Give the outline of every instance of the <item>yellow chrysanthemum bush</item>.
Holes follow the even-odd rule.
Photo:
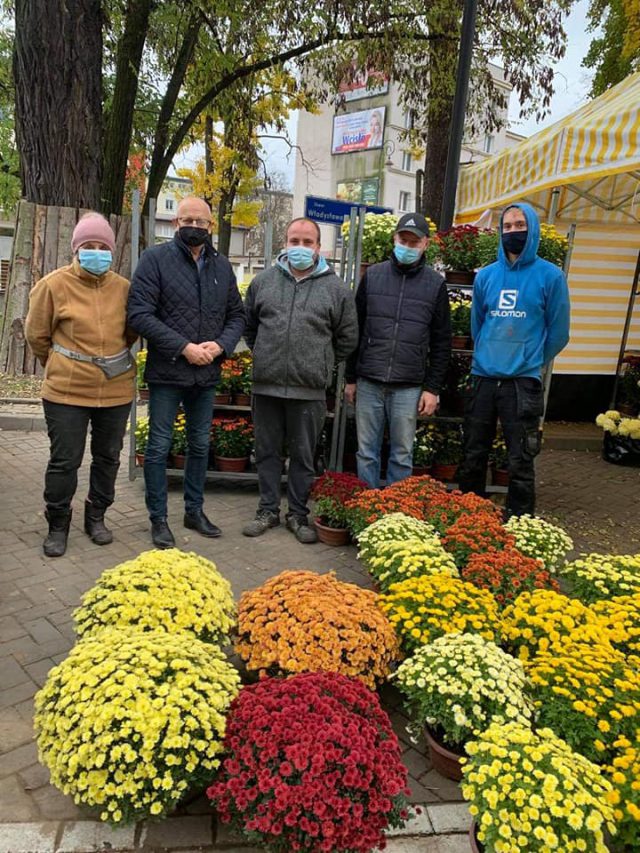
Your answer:
[[[603,599],[594,603],[591,608],[604,624],[612,644],[627,655],[640,655],[640,592],[633,595],[617,596],[610,599]]]
[[[538,724],[550,727],[574,749],[591,760],[601,764],[613,756],[615,740],[621,735],[632,736],[640,724],[640,673],[626,661],[624,655],[605,642],[588,644],[564,640],[539,654],[524,667],[532,683],[533,695],[536,702]]]
[[[429,539],[434,535],[435,529],[432,525],[417,518],[398,512],[383,516],[366,527],[358,535],[358,543],[359,549],[358,556],[368,567],[370,559],[376,556],[381,545],[387,542],[408,539]]]
[[[452,577],[459,577],[459,572],[453,558],[442,546],[437,535],[419,539],[392,540],[379,544],[377,555],[366,561],[369,572],[382,591],[387,591],[391,585],[411,577],[428,574],[443,573]]]
[[[622,595],[640,593],[640,554],[632,555],[613,555],[592,553],[565,565],[559,573],[570,583],[573,596],[586,603]]]
[[[575,636],[584,642],[591,641],[598,643],[603,640],[603,625],[595,613],[581,602],[549,589],[542,589],[520,594],[514,602],[503,610],[502,632],[505,645],[514,654],[524,660],[530,659],[539,651],[546,651],[550,646]]]
[[[395,628],[405,649],[411,651],[444,635],[455,632],[479,634],[490,641],[500,637],[500,623],[497,604],[491,593],[462,580],[443,573],[419,576],[391,585],[387,594],[380,596],[380,605]]]
[[[521,516],[512,516],[504,526],[515,538],[515,546],[522,554],[540,561],[545,569],[551,573],[555,572],[562,563],[567,554],[573,549],[573,542],[566,532],[559,527],[541,518],[525,514]]]
[[[606,798],[614,807],[614,816],[617,826],[617,839],[625,850],[640,850],[640,730],[633,740],[623,736],[619,737],[613,744],[616,754],[611,763],[605,770],[613,786],[613,790]]]
[[[260,676],[309,672],[336,672],[361,679],[368,686],[373,688],[388,676],[391,664],[399,658],[399,644],[392,625],[378,606],[378,594],[355,585],[338,581],[332,573],[320,575],[310,571],[284,571],[256,589],[244,592],[240,600],[236,650],[250,671],[256,671]]]
[[[239,675],[216,647],[196,640],[193,635],[107,629],[95,638],[90,637],[78,643],[63,662],[51,670],[43,688],[35,696],[35,726],[40,760],[50,771],[52,783],[79,804],[100,808],[102,819],[117,824],[169,813],[188,789],[208,783],[218,765],[225,731],[225,715],[240,686]]]
[[[392,679],[406,698],[414,732],[418,733],[428,725],[439,739],[461,752],[466,742],[483,731],[492,722],[504,723],[514,721],[530,726],[533,715],[533,701],[528,697],[529,687],[522,663],[505,652],[494,643],[476,634],[447,634],[420,648],[400,665]]]
[[[485,850],[506,853],[561,851],[565,853],[580,851],[591,853],[608,853],[604,832],[615,833],[613,806],[607,801],[613,788],[601,769],[575,752],[549,728],[534,730],[515,722],[503,725],[494,723],[466,747],[469,758],[462,759],[463,771],[462,794],[469,803],[477,824],[477,835]]]
[[[236,609],[230,584],[218,571],[214,563],[194,553],[187,553],[176,548],[164,550],[151,550],[104,572],[93,587],[82,597],[82,605],[74,614],[77,634],[81,637],[93,635],[107,627],[132,628],[139,630],[163,629],[169,632],[186,632],[202,641],[220,644],[226,641],[236,622]]]

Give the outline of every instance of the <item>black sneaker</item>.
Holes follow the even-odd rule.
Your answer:
[[[315,528],[309,525],[306,517],[290,515],[286,520],[286,526],[295,536],[298,541],[303,544],[312,544],[317,542],[318,538]]]
[[[248,537],[256,537],[261,535],[269,529],[280,525],[280,519],[279,514],[268,511],[259,511],[254,519],[243,527],[242,534]]]

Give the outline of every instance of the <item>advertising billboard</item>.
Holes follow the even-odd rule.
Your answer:
[[[384,73],[371,70],[366,70],[358,69],[354,71],[353,79],[349,81],[343,81],[339,86],[339,93],[347,102],[359,99],[371,97],[387,93],[389,86],[389,79]]]
[[[333,122],[332,154],[341,154],[367,150],[380,149],[383,145],[385,114],[386,108],[382,106],[371,109],[335,115]]]
[[[361,202],[367,205],[375,205],[378,203],[379,187],[379,178],[375,177],[374,178],[356,179],[337,182],[336,198],[344,201]]]

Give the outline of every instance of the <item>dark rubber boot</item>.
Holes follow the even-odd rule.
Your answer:
[[[105,510],[94,506],[90,501],[86,500],[85,503],[84,526],[85,531],[94,543],[98,545],[105,545],[110,544],[113,540],[113,533],[104,525],[104,518]]]
[[[45,516],[49,524],[49,532],[43,544],[43,548],[45,556],[50,557],[59,557],[64,555],[66,551],[68,537],[72,514],[71,510],[45,511]]]

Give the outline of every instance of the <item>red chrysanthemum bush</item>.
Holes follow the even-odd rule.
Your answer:
[[[424,509],[425,520],[432,524],[440,534],[444,534],[451,525],[464,515],[486,514],[495,518],[499,521],[501,517],[501,511],[499,507],[488,500],[473,493],[464,493],[457,491],[434,493],[427,503]]]
[[[367,489],[367,484],[352,473],[343,473],[331,471],[327,471],[314,482],[311,493],[311,497],[315,500],[325,497],[337,500],[342,503],[344,503],[358,493],[363,490]]]
[[[492,514],[482,512],[473,514],[463,514],[447,529],[442,538],[443,547],[452,554],[457,565],[462,570],[472,555],[489,551],[502,550],[507,547],[515,547],[515,537],[507,532],[497,517]]]
[[[354,536],[358,535],[363,529],[387,514],[400,512],[421,520],[424,518],[422,501],[410,495],[394,493],[391,489],[366,489],[345,503],[349,528]]]
[[[492,549],[482,553],[472,553],[461,573],[464,580],[468,581],[481,588],[490,590],[499,605],[504,606],[515,600],[520,593],[537,589],[551,589],[559,593],[559,583],[544,569],[539,561],[524,555],[514,547],[507,547],[500,551]]]
[[[270,678],[243,688],[230,708],[224,745],[228,756],[208,792],[222,822],[229,823],[252,843],[265,846],[274,853],[305,851],[335,853],[366,853],[384,845],[384,829],[403,825],[407,817],[407,772],[400,760],[400,748],[387,714],[382,710],[377,695],[357,681],[338,674],[308,673],[284,679]]]

